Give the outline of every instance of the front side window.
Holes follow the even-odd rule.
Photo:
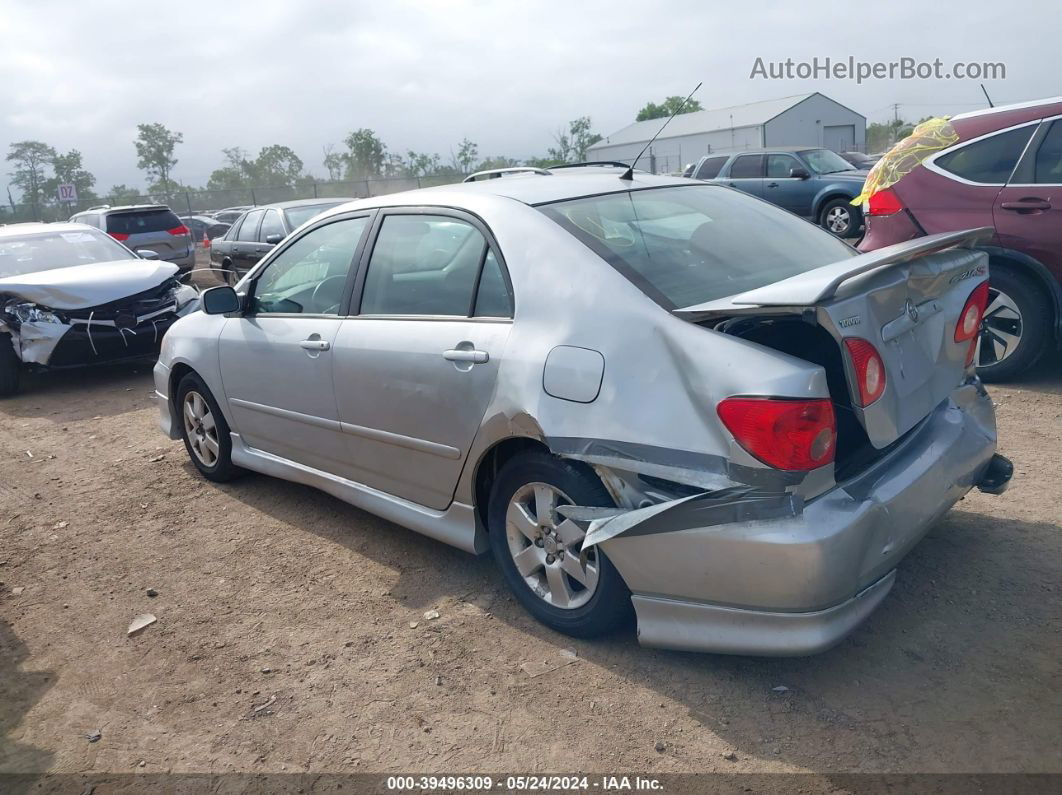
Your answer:
[[[474,290],[487,245],[483,236],[471,223],[448,216],[414,215],[387,215],[383,221],[369,262],[360,309],[362,315],[419,315],[468,316],[471,309]]]
[[[741,193],[706,185],[629,191],[555,203],[539,208],[590,248],[665,308],[686,307],[748,291],[856,255],[856,251],[825,231],[771,205]]]
[[[266,242],[269,237],[273,235],[278,235],[282,238],[286,233],[280,214],[277,210],[268,210],[264,216],[258,236],[259,241]]]
[[[776,154],[772,154],[767,156],[767,167],[766,174],[768,178],[789,178],[791,170],[801,167],[795,158],[789,155]]]
[[[1002,132],[944,153],[936,158],[935,165],[968,181],[982,184],[999,185],[1007,182],[1034,130],[1035,125],[1029,125],[1024,127]]]
[[[261,218],[264,213],[264,210],[256,210],[248,213],[244,218],[237,235],[236,240],[243,242],[256,242],[257,238],[257,229]]]
[[[284,313],[337,315],[343,299],[346,282],[358,244],[367,224],[367,217],[337,221],[311,230],[282,250],[267,266],[255,283],[253,289],[252,313]]]
[[[736,158],[730,170],[730,178],[757,178],[763,176],[763,161],[764,159],[762,155],[746,155]]]
[[[1062,120],[1055,120],[1038,150],[1035,161],[1035,183],[1062,185]]]

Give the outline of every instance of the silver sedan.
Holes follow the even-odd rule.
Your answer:
[[[203,476],[222,482],[247,469],[317,487],[351,504],[474,554],[492,551],[507,584],[530,613],[557,631],[579,636],[600,635],[635,617],[642,644],[727,653],[798,654],[827,649],[858,625],[890,591],[897,564],[935,521],[975,485],[998,494],[1010,480],[1011,464],[996,451],[994,410],[970,363],[987,294],[987,256],[975,247],[985,230],[933,236],[863,256],[819,228],[757,199],[721,186],[603,166],[486,175],[495,178],[350,202],[301,226],[235,286],[205,291],[201,311],[182,319],[166,334],[155,377],[162,429],[181,440]]]

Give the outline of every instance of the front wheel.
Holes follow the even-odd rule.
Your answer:
[[[851,205],[849,199],[839,198],[830,201],[825,204],[820,214],[820,226],[841,239],[855,237],[862,223],[862,215],[859,209]]]
[[[556,512],[557,505],[609,506],[614,503],[600,481],[579,467],[543,452],[529,454],[513,459],[503,467],[493,487],[488,508],[489,533],[493,554],[511,591],[530,614],[554,630],[577,637],[591,637],[612,631],[629,619],[632,613],[629,589],[602,550],[594,546],[583,555],[581,549],[585,531]]]
[[[182,437],[187,451],[192,462],[204,477],[214,482],[226,482],[244,472],[231,462],[231,439],[228,425],[213,396],[201,378],[196,373],[189,373],[182,378],[177,389],[177,406]]]

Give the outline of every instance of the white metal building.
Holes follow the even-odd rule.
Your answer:
[[[710,153],[776,146],[817,146],[839,151],[865,151],[866,117],[817,92],[729,107],[679,114],[667,127],[638,164],[640,169],[661,173],[681,171],[684,165]],[[588,159],[630,162],[661,127],[666,119],[654,119],[632,124],[608,136],[588,149]]]

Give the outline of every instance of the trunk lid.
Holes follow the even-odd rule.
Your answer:
[[[988,277],[988,255],[971,247],[992,235],[991,227],[965,231],[932,235],[853,257],[731,297],[672,311],[678,316],[697,322],[718,318],[750,315],[795,314],[824,328],[843,350],[846,338],[861,338],[873,344],[885,366],[886,384],[882,396],[865,408],[858,407],[859,392],[852,362],[843,354],[848,388],[854,411],[874,448],[885,448],[913,427],[964,381],[969,342],[954,342],[955,328],[971,292]]]

